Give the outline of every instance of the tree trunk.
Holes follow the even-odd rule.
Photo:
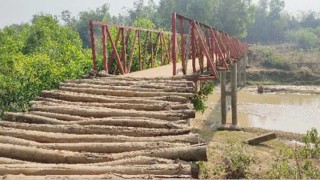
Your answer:
[[[31,107],[32,112],[33,111],[40,111],[56,113],[63,114],[76,115],[84,117],[86,117],[103,118],[115,116],[122,117],[120,116],[141,117],[154,118],[173,121],[177,120],[193,118],[195,117],[195,111],[186,111],[188,110],[183,111],[183,113],[178,112],[176,113],[173,111],[164,111],[155,112],[145,111],[123,110],[119,109],[101,108],[84,107],[70,106],[42,106],[39,105]]]
[[[114,97],[98,95],[92,95],[83,93],[79,93],[69,92],[57,90],[52,90],[50,91],[42,91],[42,97],[58,99],[68,101],[79,102],[89,102],[110,103],[135,103],[142,104],[140,103],[148,104],[175,103],[173,102],[169,102],[169,97],[149,98],[128,98]],[[185,103],[188,101],[187,99],[182,97],[183,98],[177,99],[177,102],[181,102],[181,101]],[[168,100],[165,99],[167,98]]]
[[[72,87],[60,86],[59,90],[60,89],[64,91],[68,91],[72,92],[83,93],[99,95],[117,96],[124,97],[150,97],[169,96],[179,96],[187,98],[189,98],[193,96],[193,93],[186,93],[166,92],[140,92],[128,90],[114,90],[104,89],[88,88],[76,87]]]
[[[38,143],[33,141],[17,138],[5,136],[0,136],[0,143],[5,144],[34,147],[38,148],[56,150],[62,150],[80,152],[104,153],[118,153],[134,151],[141,150],[149,150],[161,148],[187,146],[188,144],[182,143],[178,143],[156,142],[133,142],[111,143]]]
[[[82,84],[70,83],[61,83],[60,86],[65,87],[71,87],[90,88],[100,89],[117,90],[126,90],[140,92],[168,92],[193,93],[195,92],[195,88],[193,87],[176,87],[172,86],[162,87],[160,88],[159,86],[154,88],[143,87],[129,86],[121,86],[103,85],[99,85],[83,83]]]
[[[88,153],[70,152],[72,151],[52,150],[33,147],[16,145],[8,144],[4,144],[0,143],[0,149],[1,147],[0,156],[3,157],[11,158],[15,159],[35,162],[48,163],[67,163],[71,164],[80,163],[89,163],[106,162],[123,159],[130,158],[138,156],[145,156],[162,158],[169,159],[180,159],[186,161],[207,161],[206,150],[206,146],[201,145],[193,146],[184,146],[161,148],[148,150],[144,150],[128,152],[108,154]]]
[[[121,179],[125,180],[130,179],[190,179],[195,178],[190,175],[154,175],[148,174],[130,175],[114,174],[116,173],[110,174],[106,174],[106,173],[102,175],[41,175],[43,176],[37,175],[32,176],[18,175],[10,175],[0,176],[0,179],[13,180],[22,180],[20,179],[27,180],[62,180],[60,179],[69,180],[79,180],[98,179],[104,179],[102,180],[111,179]]]
[[[64,121],[76,121],[87,120],[88,118],[77,116],[75,115],[71,116],[73,115],[62,114],[46,112],[36,111],[32,111],[28,113],[32,114],[45,117],[56,119]]]
[[[3,116],[3,120],[8,121],[19,122],[23,122],[35,124],[66,124],[69,122],[63,121],[57,120],[57,119],[40,116],[31,114],[23,113],[19,113],[5,112]]]
[[[0,127],[0,135],[7,136],[29,140],[44,143],[71,143],[90,142],[94,143],[95,142],[149,142],[159,142],[157,141],[176,143],[184,143],[197,144],[202,141],[197,134],[191,134],[181,135],[169,136],[147,137],[138,137],[124,136],[102,135],[80,135],[61,133],[56,133],[36,131]]]
[[[171,110],[171,109],[169,105],[164,103],[160,104],[141,104],[121,103],[85,103],[77,102],[63,101],[59,102],[47,101],[31,101],[30,104],[33,105],[48,105],[48,106],[52,105],[52,106],[64,104],[62,105],[82,106],[91,107],[100,107],[118,109],[125,109],[130,110],[132,109],[137,110],[152,111]]]
[[[156,129],[148,128],[126,127],[112,126],[90,125],[79,125],[75,124],[69,125],[60,125],[38,124],[34,124],[20,123],[0,121],[0,126],[5,127],[9,127],[9,128],[29,130],[47,132],[65,133],[70,134],[99,134],[118,135],[122,135],[138,137],[153,136],[159,136],[176,135],[187,134],[192,131],[189,129]]]
[[[190,128],[185,125],[183,125],[174,123],[175,121],[172,122],[163,120],[147,120],[141,119],[143,120],[127,119],[114,119],[108,118],[104,119],[94,119],[82,120],[74,123],[81,125],[102,125],[117,126],[136,127],[153,128],[157,128],[176,129],[188,129]]]
[[[9,165],[11,164],[4,166],[0,167],[0,175],[7,175],[5,174],[17,175],[21,174],[28,175],[97,175],[109,173],[115,173],[131,175],[147,174],[156,175],[191,175],[191,165],[181,164],[166,164],[142,165],[120,166],[102,166],[104,167],[99,166],[75,165],[68,164],[60,165],[48,165],[44,164],[39,167],[39,165],[23,164],[19,164]]]
[[[99,78],[95,78],[97,79],[86,79],[68,80],[64,82],[69,83],[74,83],[79,84],[83,83],[100,85],[104,85],[123,86],[131,86],[148,84],[151,85],[171,86],[180,87],[194,87],[194,82],[192,81],[179,81],[181,82],[176,81],[160,80],[156,82],[157,81],[134,81],[118,80]]]

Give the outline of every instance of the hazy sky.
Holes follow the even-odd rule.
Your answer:
[[[110,11],[112,15],[116,15],[123,12],[123,7],[132,7],[134,0],[0,0],[0,28],[4,27],[4,26],[16,23],[27,22],[31,19],[33,15],[41,12],[48,13],[55,15],[59,15],[63,10],[70,10],[73,15],[77,15],[81,11],[91,9],[95,9],[105,3],[110,3]],[[301,10],[312,10],[320,12],[320,0],[285,0],[286,4],[286,10],[293,13],[297,12]],[[159,0],[155,0],[155,2],[159,2]],[[254,0],[255,3],[259,0]]]

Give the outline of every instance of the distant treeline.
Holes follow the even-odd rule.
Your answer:
[[[170,30],[171,26],[171,12],[176,12],[212,26],[216,27],[250,43],[259,43],[263,44],[278,43],[283,43],[287,42],[297,44],[298,48],[306,50],[318,48],[320,44],[320,12],[300,12],[296,15],[292,15],[284,11],[285,5],[284,0],[260,0],[257,5],[250,0],[160,0],[158,5],[152,0],[147,1],[141,0],[135,0],[133,8],[127,9],[125,13],[115,16],[111,16],[109,12],[109,3],[95,10],[81,12],[78,16],[72,16],[69,11],[62,12],[61,17],[67,26],[71,27],[79,33],[85,47],[89,47],[88,28],[88,20],[92,19],[121,24],[131,25],[134,20],[138,18],[145,18],[151,20],[156,28]]]

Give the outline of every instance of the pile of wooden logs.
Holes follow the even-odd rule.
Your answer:
[[[100,77],[90,79],[70,80],[61,84],[59,90],[43,91],[41,96],[35,101],[30,102],[31,106],[28,112],[6,112],[0,122],[0,175],[10,179],[28,178],[33,179],[42,178],[57,179],[67,177],[72,179],[99,178],[187,178],[194,177],[196,170],[192,162],[207,160],[206,151],[206,146],[198,135],[193,133],[187,123],[191,119],[195,117],[193,106],[189,104],[195,90],[193,82],[185,79],[155,78],[156,79],[120,77]]]

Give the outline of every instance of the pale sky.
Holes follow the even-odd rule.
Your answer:
[[[123,13],[123,6],[131,8],[133,5],[134,0],[0,0],[0,28],[12,24],[18,24],[24,22],[29,22],[34,14],[42,13],[47,13],[55,15],[59,15],[63,10],[69,10],[73,15],[77,15],[81,11],[91,9],[95,10],[98,6],[99,7],[105,3],[109,3],[110,7],[110,11],[112,15],[118,15],[119,13]],[[304,11],[309,10],[320,12],[320,0],[285,0],[286,4],[286,11],[290,12],[295,13],[302,10]],[[155,2],[159,2],[159,0],[155,0]],[[254,0],[255,2],[259,0]],[[146,2],[149,0],[145,0]]]

